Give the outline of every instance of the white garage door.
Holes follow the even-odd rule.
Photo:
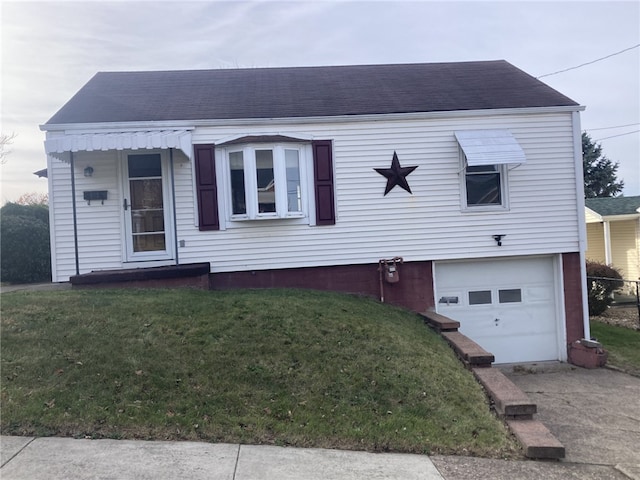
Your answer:
[[[437,262],[435,266],[436,311],[461,323],[460,331],[487,350],[495,355],[496,363],[506,363],[553,360],[560,359],[558,315],[554,260],[551,256],[526,258],[455,262]]]

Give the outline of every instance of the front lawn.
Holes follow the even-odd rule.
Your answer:
[[[519,448],[501,422],[492,414],[482,389],[439,337],[424,326],[419,316],[366,298],[332,293],[286,290],[216,292],[189,290],[138,290],[133,289],[5,293],[1,297],[2,434],[155,439],[179,439],[422,453],[455,453],[497,457],[518,454]]]

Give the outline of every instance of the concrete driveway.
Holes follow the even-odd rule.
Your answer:
[[[510,380],[523,390],[538,407],[537,419],[541,420],[566,448],[566,458],[560,462],[505,462],[498,460],[456,457],[432,457],[433,462],[446,480],[469,480],[489,478],[495,480],[532,479],[559,480],[563,479],[622,480],[640,480],[640,378],[608,369],[586,370],[569,364],[551,364],[500,367]]]

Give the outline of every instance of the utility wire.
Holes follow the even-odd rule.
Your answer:
[[[599,141],[612,138],[628,135],[640,132],[640,128],[639,130],[637,130],[620,134],[606,137],[600,138],[592,141]]]
[[[640,47],[640,43],[622,50],[600,58],[575,66],[554,72],[546,74],[536,77],[538,79],[549,76],[554,75],[583,67],[612,57],[633,49]]]
[[[625,127],[632,126],[640,125],[640,121],[639,123],[635,123],[622,125],[617,126],[601,127],[596,128],[584,129],[584,131],[592,131],[603,130],[621,128]]]

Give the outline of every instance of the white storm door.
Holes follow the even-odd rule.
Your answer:
[[[158,153],[148,154],[129,154],[124,160],[124,200],[123,205],[125,221],[126,253],[126,261],[144,261],[167,260],[173,258],[170,242],[170,222],[168,194],[169,184],[167,177],[168,166],[162,154]]]
[[[507,363],[560,360],[559,333],[556,292],[557,281],[552,257],[532,257],[525,258],[443,263],[436,263],[435,271],[436,287],[436,312],[460,322],[460,331],[494,355],[497,363]]]

